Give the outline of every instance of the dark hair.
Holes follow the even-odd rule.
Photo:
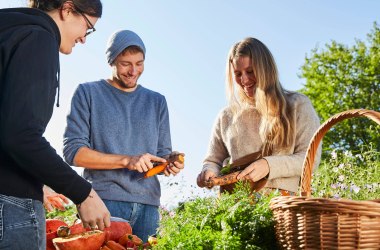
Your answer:
[[[100,0],[29,0],[29,7],[39,9],[43,11],[51,11],[56,9],[60,9],[65,2],[72,2],[75,8],[75,10],[81,13],[84,13],[90,16],[97,17],[101,17],[102,13],[102,4]]]
[[[144,52],[142,48],[136,45],[132,45],[130,46],[129,46],[122,51],[122,52],[120,53],[124,55],[127,51],[128,52],[132,54],[135,54],[141,52],[144,56],[145,59],[145,55]]]

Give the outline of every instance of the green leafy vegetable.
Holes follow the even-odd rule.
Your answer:
[[[54,210],[50,212],[46,212],[46,216],[45,214],[46,219],[59,219],[65,221],[68,225],[72,225],[77,218],[77,211],[76,206],[72,204],[73,205],[66,206],[64,211],[61,211],[57,209],[54,209]]]
[[[239,182],[233,194],[224,193],[217,197],[198,198],[194,200],[182,203],[179,207],[172,211],[162,211],[162,218],[158,232],[158,243],[154,249],[245,249],[276,249],[276,244],[272,212],[269,207],[269,203],[272,197],[279,194],[274,192],[268,196],[261,196],[256,193],[251,194],[249,186]]]
[[[220,172],[220,175],[226,175],[230,173],[231,169],[231,167],[229,163],[225,166],[223,167],[222,168]]]

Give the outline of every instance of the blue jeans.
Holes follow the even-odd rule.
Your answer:
[[[0,194],[0,249],[19,250],[46,250],[46,232],[45,211],[42,202],[36,200],[13,197]]]
[[[128,221],[132,228],[132,233],[136,235],[144,241],[142,242],[147,242],[148,237],[155,234],[158,227],[159,221],[159,214],[158,207],[156,206],[149,205],[138,203],[125,202],[119,201],[103,200],[108,209],[113,217],[119,217],[124,219]]]

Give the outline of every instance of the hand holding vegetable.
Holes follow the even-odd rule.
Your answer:
[[[64,211],[65,209],[64,205],[67,204],[69,204],[69,202],[68,198],[61,194],[59,194],[50,189],[49,187],[45,186],[43,188],[43,194],[44,205],[45,209],[49,212],[53,211],[54,208]]]
[[[207,181],[212,178],[217,176],[217,174],[212,171],[208,170],[204,170],[198,175],[197,180],[197,185],[202,188],[204,187],[208,187],[206,185],[206,181]]]
[[[157,162],[153,164],[156,166],[145,173],[144,178],[148,178],[163,172],[167,177],[171,174],[174,176],[180,172],[184,167],[184,153],[180,153],[176,151],[174,151],[168,156],[166,161],[163,163],[159,163]]]
[[[156,162],[165,163],[166,161],[166,159],[152,155],[148,153],[146,153],[144,154],[130,157],[128,162],[127,167],[129,170],[133,170],[137,171],[141,173],[146,172],[154,167],[152,162]]]
[[[264,178],[269,175],[269,171],[270,171],[268,163],[265,159],[261,159],[252,163],[242,171],[241,172],[236,178],[239,180],[251,180],[252,182],[256,182]]]

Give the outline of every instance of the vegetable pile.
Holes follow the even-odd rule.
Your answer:
[[[111,226],[106,228],[102,231],[98,230],[91,230],[83,227],[80,221],[70,226],[67,225],[64,221],[57,219],[47,219],[46,222],[47,250],[76,250],[80,249],[93,250],[108,250],[143,249],[151,249],[151,242],[153,245],[154,242],[151,237],[150,242],[144,244],[138,236],[132,234],[132,228],[128,222],[120,221],[111,221]]]

